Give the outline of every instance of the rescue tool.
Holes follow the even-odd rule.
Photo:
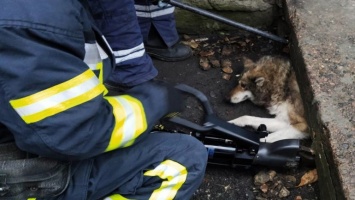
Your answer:
[[[293,139],[282,140],[271,143],[260,142],[260,139],[268,135],[267,127],[261,124],[257,131],[251,131],[237,126],[221,119],[215,115],[209,102],[206,96],[200,91],[184,84],[181,84],[174,87],[186,94],[191,95],[197,98],[203,107],[206,114],[203,125],[196,124],[188,120],[175,115],[167,119],[169,123],[186,128],[191,131],[187,133],[199,139],[205,146],[209,154],[208,162],[211,164],[222,165],[234,167],[250,167],[254,165],[277,167],[296,168],[301,165],[314,165],[314,153],[312,149],[301,145],[301,140]]]

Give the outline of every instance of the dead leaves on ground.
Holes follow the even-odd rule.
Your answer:
[[[254,184],[256,187],[256,196],[260,199],[281,199],[289,196],[292,189],[297,188],[308,185],[317,181],[318,178],[316,169],[307,171],[305,174],[286,175],[288,174],[280,174],[273,170],[267,171],[263,170],[258,172],[254,177]],[[302,196],[297,196],[295,200],[302,200]],[[297,181],[299,183],[297,186]]]
[[[197,55],[200,57],[199,64],[200,68],[205,71],[209,70],[212,68],[220,69],[222,73],[222,78],[226,80],[230,80],[234,71],[233,68],[233,61],[229,58],[233,58],[233,53],[236,54],[237,49],[242,49],[242,50],[246,48],[247,44],[251,43],[251,39],[241,39],[240,36],[230,36],[232,35],[227,36],[222,34],[223,36],[216,40],[216,38],[200,37],[202,38],[193,38],[187,35],[183,35],[184,41],[181,42],[189,46],[193,49],[195,55]],[[236,59],[237,55],[235,55]]]
[[[301,187],[315,182],[318,180],[318,176],[317,171],[318,170],[314,169],[312,170],[311,170],[307,172],[301,177],[301,181],[300,181],[299,185],[295,186],[297,187]]]

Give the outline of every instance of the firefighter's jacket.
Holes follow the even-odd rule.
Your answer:
[[[107,96],[107,91],[103,82],[109,75],[114,65],[110,49],[105,40],[93,24],[82,5],[76,0],[2,0],[0,8],[0,121],[12,134],[18,146],[23,150],[43,156],[66,160],[79,160],[89,158],[115,149],[129,146],[149,132],[157,120],[172,110],[169,95],[169,89],[154,83],[143,84],[130,90],[127,94],[118,96]]]

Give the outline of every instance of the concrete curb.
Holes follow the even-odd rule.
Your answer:
[[[313,146],[317,153],[316,157],[319,179],[320,199],[355,199],[355,98],[354,94],[355,88],[355,1],[351,0],[312,1],[300,0],[285,0],[285,6],[286,14],[293,32],[291,36],[291,56],[298,78],[303,97],[308,120],[313,134],[314,142]]]

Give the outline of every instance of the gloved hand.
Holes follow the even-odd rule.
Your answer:
[[[126,91],[128,94],[139,99],[143,103],[146,110],[146,114],[149,115],[154,113],[155,117],[160,118],[166,116],[172,116],[168,114],[181,112],[183,108],[184,101],[182,92],[174,87],[173,85],[165,82],[154,80],[149,81],[136,86]]]

